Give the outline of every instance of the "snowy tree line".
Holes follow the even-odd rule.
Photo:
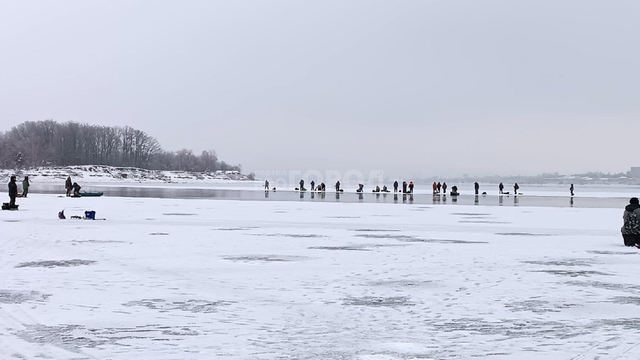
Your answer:
[[[0,134],[0,168],[26,168],[40,166],[103,165],[143,168],[153,170],[205,171],[228,170],[240,170],[240,166],[233,166],[218,160],[215,151],[204,151],[199,155],[194,154],[192,150],[164,151],[157,140],[143,131],[128,127],[115,127],[84,124],[74,122],[58,123],[52,120],[45,121],[25,122],[5,132]]]

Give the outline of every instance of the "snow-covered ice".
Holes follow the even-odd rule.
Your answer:
[[[0,359],[362,359],[552,359],[640,359],[640,279],[636,275],[639,251],[623,247],[620,232],[622,209],[594,209],[287,202],[118,198],[71,198],[35,194],[19,200],[20,212],[0,212],[2,236],[0,243]],[[57,212],[65,208],[67,217],[95,209],[100,220],[57,220]]]

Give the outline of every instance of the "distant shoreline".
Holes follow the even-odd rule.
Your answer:
[[[26,169],[0,169],[0,178],[8,178],[13,175],[28,176],[35,183],[45,183],[50,184],[63,183],[69,175],[73,181],[85,183],[105,184],[110,183],[118,184],[133,183],[183,184],[196,183],[211,183],[254,182],[249,177],[236,171],[193,172],[189,171],[175,171],[151,170],[129,167],[117,167],[102,165],[81,165],[75,166],[38,167]]]

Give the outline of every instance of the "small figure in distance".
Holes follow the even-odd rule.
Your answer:
[[[382,192],[390,192],[385,184],[382,189]]]
[[[412,195],[413,194],[414,186],[414,185],[413,181],[410,181],[409,186],[409,191]]]
[[[70,196],[73,188],[73,184],[70,176],[68,176],[67,180],[66,178],[65,186],[66,192],[66,196]]]
[[[310,181],[311,191],[315,191],[316,190],[315,186],[315,182],[313,180],[311,182]]]
[[[380,187],[378,186],[377,185],[373,191],[372,189],[372,192],[377,193],[381,192],[380,191]]]
[[[453,185],[455,186],[452,186],[450,195],[452,196],[456,196],[459,195],[457,186]]]
[[[443,182],[442,187],[444,195],[446,195],[447,187],[447,186],[446,182]]]
[[[503,194],[504,186],[502,182],[499,185],[499,194]]]
[[[574,196],[574,186],[575,185],[571,184],[569,189],[572,197]]]
[[[406,181],[403,181],[402,186],[402,191],[403,195],[405,193],[407,193],[407,185]]]
[[[478,182],[476,182],[474,183],[475,195],[478,195],[479,193],[479,186]]]
[[[269,181],[267,180],[265,180],[264,187],[265,191],[269,191]]]
[[[359,184],[359,188],[357,190],[358,193],[362,193],[363,191],[364,184],[363,186],[363,184]]]
[[[516,182],[514,185],[514,196],[518,195],[519,186]]]
[[[440,194],[442,186],[440,182],[438,182],[437,185],[437,193]]]
[[[327,191],[326,190],[326,185],[323,183],[321,183],[320,186],[320,190],[323,192]]]
[[[629,204],[625,208],[623,215],[623,220],[624,222],[621,230],[625,246],[635,246],[640,248],[640,203],[638,198],[634,197],[629,200]]]
[[[398,181],[396,181],[393,183],[394,193],[398,191]]]
[[[437,190],[437,186],[436,182],[433,182],[432,186],[433,194],[434,195],[436,194]]]
[[[25,176],[23,182],[22,181],[23,190],[22,197],[25,198],[27,197],[29,188],[30,185],[28,176]]]
[[[341,191],[340,186],[340,181],[337,181],[335,185],[336,192],[340,192]]]
[[[299,183],[300,187],[300,189],[299,187],[300,191],[304,191],[305,190],[304,187],[304,180],[301,179]]]

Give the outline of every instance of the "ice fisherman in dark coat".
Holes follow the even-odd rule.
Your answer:
[[[70,176],[66,179],[65,186],[66,192],[66,196],[70,196],[73,188],[73,184]]]
[[[635,196],[629,200],[629,204],[625,208],[623,215],[624,224],[621,229],[622,234],[625,246],[640,246],[640,229],[639,224],[640,214],[640,201]]]
[[[16,177],[15,176],[11,176],[10,181],[8,184],[8,192],[10,199],[10,207],[14,207],[16,202],[16,198],[18,193],[16,181]]]

